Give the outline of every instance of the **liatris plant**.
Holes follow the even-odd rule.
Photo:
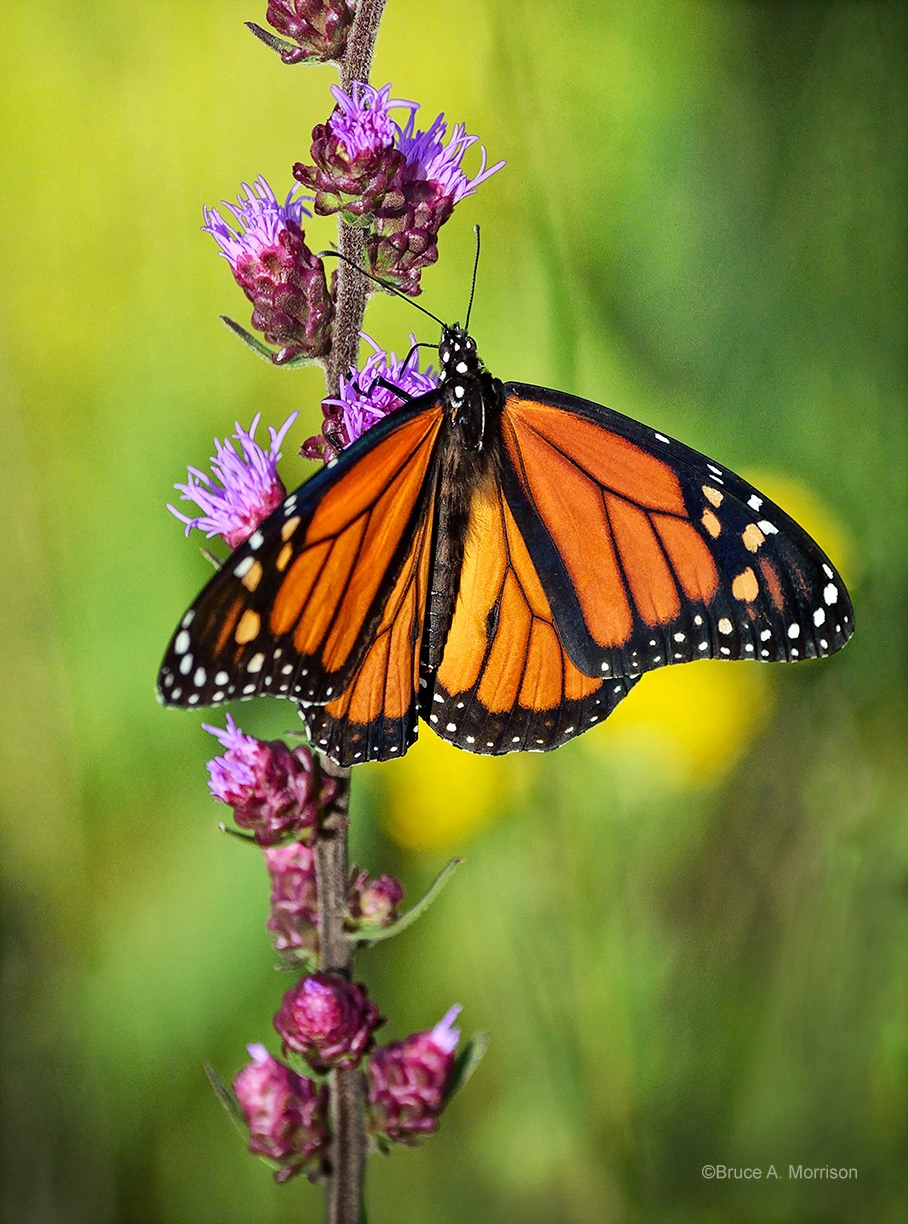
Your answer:
[[[242,732],[228,713],[226,729],[207,727],[225,751],[209,763],[211,794],[234,811],[234,834],[262,852],[271,887],[268,929],[283,965],[302,974],[287,990],[273,1023],[285,1062],[258,1044],[248,1046],[250,1060],[228,1085],[209,1067],[211,1082],[257,1155],[270,1164],[279,1183],[300,1173],[327,1186],[328,1219],[335,1224],[358,1224],[362,1216],[364,1162],[367,1153],[414,1142],[436,1130],[442,1110],[476,1065],[486,1042],[476,1037],[457,1053],[456,1005],[431,1029],[381,1047],[375,1039],[384,1018],[354,976],[354,951],[402,931],[424,911],[459,860],[453,860],[421,901],[401,915],[402,885],[395,878],[348,867],[346,841],[350,773],[303,745],[260,741]],[[287,369],[318,360],[327,373],[323,429],[301,447],[307,457],[329,460],[401,403],[438,385],[432,370],[419,371],[415,342],[402,360],[377,348],[358,369],[357,357],[367,291],[362,269],[399,294],[419,295],[422,271],[438,259],[437,235],[457,204],[502,166],[482,162],[472,179],[463,168],[463,155],[478,139],[456,124],[450,134],[443,114],[420,130],[417,103],[393,98],[391,86],[372,88],[367,79],[384,0],[284,0],[267,4],[268,30],[249,22],[252,31],[288,64],[336,61],[341,73],[330,115],[314,128],[309,158],[292,166],[297,183],[281,203],[263,176],[243,186],[236,203],[204,210],[205,225],[252,305],[251,332],[229,318],[223,321],[267,361]],[[177,490],[199,513],[169,509],[187,526],[221,537],[232,550],[248,539],[287,495],[276,466],[295,413],[271,434],[267,451],[255,440],[259,414],[247,430],[238,424],[232,441],[216,441],[211,476],[193,467]],[[306,242],[304,220],[337,214],[339,267],[330,275]],[[189,652],[179,665],[188,685],[206,682]],[[211,677],[216,702],[226,698],[227,673]]]

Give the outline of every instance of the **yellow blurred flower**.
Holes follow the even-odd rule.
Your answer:
[[[515,757],[484,757],[455,748],[423,727],[418,740],[402,760],[382,770],[387,806],[385,829],[389,836],[406,850],[429,851],[462,842],[483,827],[521,787],[532,765]]]

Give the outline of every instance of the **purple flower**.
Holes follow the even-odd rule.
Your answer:
[[[320,807],[325,797],[315,792],[313,759],[309,750],[301,746],[292,752],[282,741],[263,742],[240,731],[228,712],[226,730],[207,725],[203,725],[227,750],[224,755],[209,761],[210,789],[214,798],[231,806],[237,825],[253,832],[256,842],[261,846],[272,846],[293,834],[311,834],[318,819]]]
[[[286,64],[304,62],[322,62],[340,59],[346,46],[347,36],[354,16],[354,0],[269,0],[266,20],[280,34],[298,44],[298,48],[276,46]],[[266,32],[253,29],[261,37]],[[264,41],[271,41],[266,35]]]
[[[374,351],[359,371],[351,370],[349,376],[340,380],[340,394],[338,398],[326,398],[321,405],[325,419],[322,433],[306,440],[302,453],[311,459],[337,453],[359,437],[378,421],[409,398],[414,398],[436,388],[439,381],[432,368],[420,373],[418,366],[418,353],[412,333],[410,350],[404,360],[399,360],[394,352],[386,353],[366,333],[360,333]],[[379,378],[399,389],[402,394],[396,394],[386,386],[378,384]]]
[[[368,223],[366,247],[370,271],[404,293],[414,296],[420,292],[420,270],[437,259],[436,236],[442,224],[449,218],[456,204],[504,165],[503,161],[489,167],[483,147],[479,172],[471,179],[462,168],[463,155],[479,138],[467,134],[464,125],[456,124],[446,145],[447,122],[441,113],[425,132],[416,130],[417,103],[390,99],[390,84],[379,90],[354,81],[349,95],[336,87],[331,88],[337,104],[328,122],[313,129],[312,165],[295,164],[293,173],[300,183],[316,191],[314,207],[319,215],[340,211],[348,220],[359,218]],[[403,107],[410,111],[403,127],[391,117],[390,109]]]
[[[317,1086],[271,1056],[263,1046],[254,1044],[247,1047],[252,1059],[235,1077],[233,1087],[249,1128],[249,1151],[281,1165],[274,1179],[282,1182],[304,1170],[313,1180],[324,1171],[327,1148],[327,1088]]]
[[[397,917],[397,908],[403,896],[402,884],[395,878],[386,874],[371,880],[366,871],[359,871],[352,874],[347,895],[347,904],[351,923],[356,929],[369,928],[379,929],[389,926]]]
[[[478,185],[489,178],[506,164],[503,160],[488,168],[485,148],[481,146],[481,164],[478,172],[471,180],[462,169],[463,154],[480,138],[467,134],[464,124],[455,124],[448,145],[443,144],[447,129],[444,113],[438,115],[427,131],[415,131],[415,111],[411,111],[405,129],[398,129],[397,145],[406,157],[408,175],[413,182],[420,181],[430,184],[439,197],[450,200],[452,206],[468,195],[474,193]]]
[[[274,1027],[283,1040],[285,1052],[290,1049],[304,1056],[315,1070],[325,1070],[332,1066],[356,1066],[373,1043],[373,1030],[384,1022],[374,1004],[369,1000],[364,987],[333,974],[317,973],[307,976],[285,993],[281,1007],[274,1019]]]
[[[311,154],[314,165],[294,164],[293,176],[305,186],[315,190],[314,210],[317,214],[326,215],[340,211],[350,218],[363,217],[372,213],[384,199],[398,173],[405,164],[404,155],[394,147],[401,128],[390,118],[390,109],[402,107],[415,109],[416,103],[390,98],[390,84],[380,89],[354,81],[349,95],[335,85],[330,88],[337,105],[326,123],[313,128]]]
[[[370,1132],[380,1140],[412,1144],[420,1135],[434,1132],[445,1103],[445,1093],[454,1061],[454,1054],[460,1034],[452,1025],[461,1009],[455,1004],[431,1031],[414,1034],[404,1040],[376,1050],[370,1059],[367,1070],[368,1094],[368,1123]]]
[[[271,881],[270,914],[267,925],[272,934],[275,950],[289,960],[307,959],[318,952],[318,898],[313,848],[294,841],[288,844],[264,849],[264,857]]]
[[[204,514],[189,518],[171,505],[167,508],[186,525],[186,536],[194,526],[202,530],[210,537],[219,533],[232,550],[242,544],[285,498],[286,490],[277,473],[276,465],[281,456],[278,448],[298,414],[294,410],[278,431],[269,426],[270,448],[266,453],[253,439],[261,416],[257,413],[248,432],[237,423],[234,437],[242,446],[241,456],[230,442],[215,440],[216,454],[211,460],[213,473],[220,486],[195,467],[188,468],[188,483],[173,486],[182,493],[182,500],[195,501]]]
[[[299,356],[315,358],[325,355],[330,349],[334,307],[322,261],[305,245],[302,217],[311,215],[294,196],[295,187],[280,205],[267,181],[260,175],[252,189],[245,183],[235,206],[224,203],[240,229],[234,230],[216,209],[204,209],[205,230],[215,238],[237,281],[253,305],[252,326],[263,333],[268,341],[281,347],[272,357],[277,365]]]

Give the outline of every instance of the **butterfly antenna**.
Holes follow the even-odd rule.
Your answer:
[[[349,265],[367,279],[372,281],[386,291],[401,298],[429,317],[441,326],[445,326],[444,322],[427,309],[399,290],[373,274],[360,267],[354,260],[334,249],[327,249],[317,253],[320,258],[328,256],[336,257]]]
[[[470,294],[466,318],[464,325],[464,330],[468,332],[475,291],[480,253],[480,226],[476,223],[474,230],[476,237],[476,248]]]

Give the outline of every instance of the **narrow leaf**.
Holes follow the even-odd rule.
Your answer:
[[[209,1064],[203,1064],[205,1072],[214,1091],[217,1096],[244,1138],[248,1140],[248,1127],[242,1110],[231,1087],[224,1082],[217,1071]]]
[[[253,22],[245,22],[246,26],[255,36],[272,49],[280,54],[284,53],[299,54],[300,49],[298,45],[285,40],[266,30]]]
[[[228,328],[259,356],[273,365],[273,352],[263,343],[230,318],[222,315],[221,319]]]
[[[463,1087],[472,1075],[485,1053],[491,1036],[487,1033],[480,1033],[473,1036],[463,1049],[457,1053],[451,1072],[444,1096],[445,1106],[454,1095]]]

